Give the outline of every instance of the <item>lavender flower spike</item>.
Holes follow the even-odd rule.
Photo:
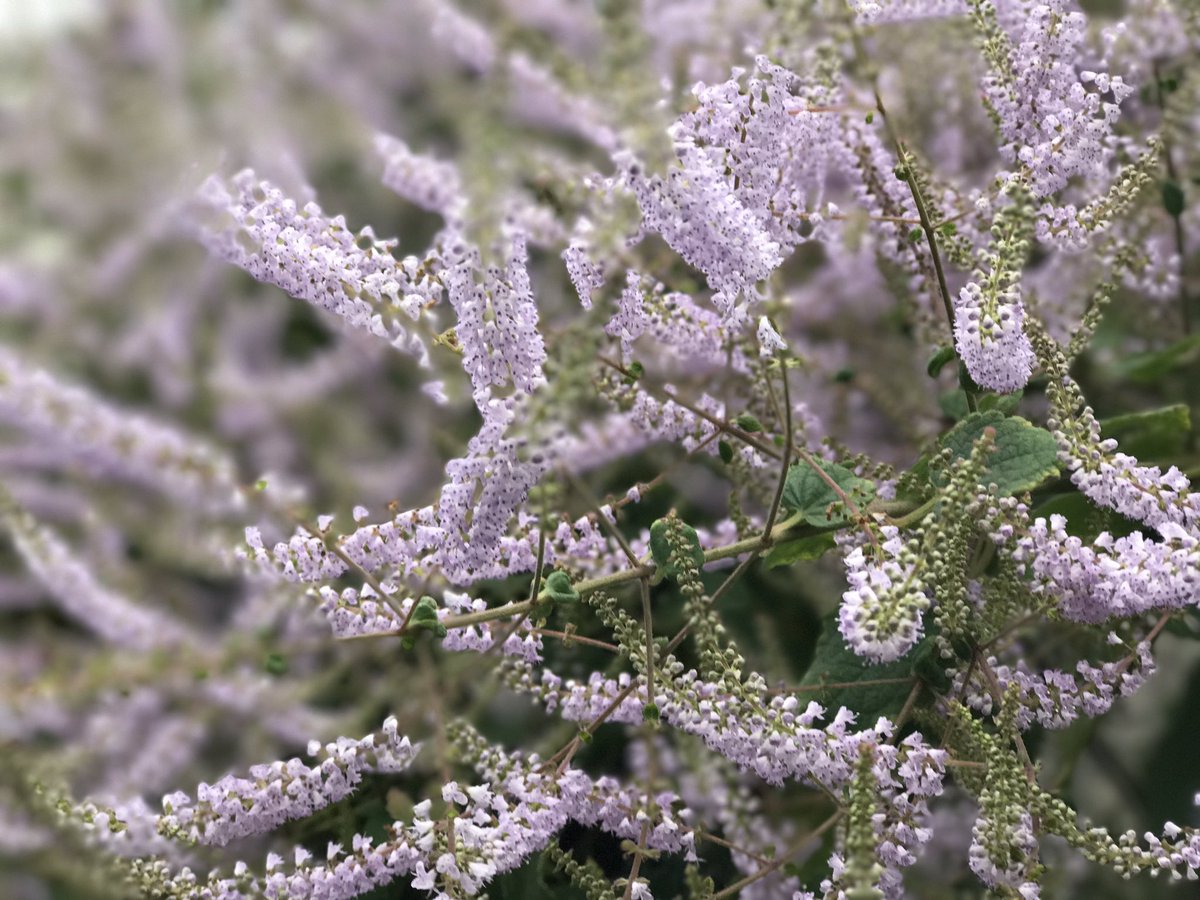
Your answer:
[[[1024,311],[1016,291],[988,299],[978,284],[969,282],[961,291],[955,305],[955,345],[971,376],[980,386],[1004,393],[1012,392],[1024,387],[1032,373],[1034,353],[1022,327]]]
[[[406,769],[421,748],[397,733],[397,720],[391,716],[385,721],[381,738],[371,734],[357,741],[345,737],[325,745],[321,762],[311,768],[296,758],[250,768],[250,779],[228,775],[211,785],[202,783],[198,788],[195,802],[186,794],[180,791],[163,798],[164,815],[159,820],[159,832],[183,835],[205,844],[223,846],[232,841],[271,830],[292,819],[303,818],[351,793],[366,771],[396,772]],[[307,750],[312,757],[322,753],[319,742],[311,741]]]
[[[931,604],[916,576],[917,556],[913,548],[908,545],[895,526],[882,526],[884,560],[878,561],[865,554],[863,546],[856,546],[846,557],[847,578],[851,589],[844,592],[839,614],[839,631],[854,652],[877,663],[893,662],[903,656],[920,640],[923,629],[922,616]]]

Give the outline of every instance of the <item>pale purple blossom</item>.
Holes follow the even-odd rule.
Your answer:
[[[409,766],[421,747],[410,743],[407,737],[398,734],[395,717],[385,720],[381,736],[369,735],[358,741],[343,737],[322,747],[318,741],[309,742],[308,755],[321,758],[318,764],[310,767],[297,758],[250,768],[250,778],[228,775],[212,784],[200,783],[194,801],[186,794],[178,792],[164,797],[159,829],[172,833],[183,833],[202,843],[221,846],[235,840],[269,831],[291,819],[302,818],[348,795],[360,783],[364,771],[397,772]]]
[[[1035,360],[1031,345],[1023,330],[1024,309],[1021,303],[1019,289],[1015,286],[1000,294],[988,298],[977,283],[971,281],[960,291],[955,303],[955,345],[971,376],[980,386],[1003,393],[1012,392],[1023,388],[1030,378]]]
[[[931,604],[917,572],[917,554],[896,527],[886,525],[879,528],[883,539],[879,546],[882,556],[877,558],[872,546],[866,545],[860,534],[847,546],[851,547],[845,558],[846,574],[850,589],[843,593],[838,616],[840,634],[854,652],[877,663],[892,662],[904,655],[919,641],[923,633],[923,614]]]
[[[984,80],[984,91],[1000,122],[1001,153],[1009,163],[1019,163],[1027,173],[1034,197],[1044,198],[1063,190],[1072,176],[1092,176],[1104,170],[1116,148],[1113,127],[1120,114],[1120,105],[1134,90],[1118,75],[1078,69],[1076,62],[1085,46],[1087,17],[1081,12],[1069,9],[1066,0],[1020,6],[1024,13],[1015,18],[1007,73],[991,72]]]
[[[430,354],[424,339],[405,322],[420,319],[424,306],[438,302],[443,291],[437,277],[440,267],[435,257],[421,261],[411,256],[399,262],[391,253],[397,242],[379,240],[369,227],[354,234],[341,216],[330,218],[312,201],[301,207],[269,182],[258,179],[252,170],[243,170],[226,183],[214,176],[203,185],[197,200],[217,221],[200,235],[212,253],[247,271],[254,279],[281,287],[285,292],[341,317],[348,325],[384,339],[428,367]]]

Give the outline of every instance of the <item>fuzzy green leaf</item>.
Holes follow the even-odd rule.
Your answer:
[[[735,420],[735,425],[743,431],[750,433],[754,433],[762,431],[762,427],[761,423],[756,417],[749,413],[741,413]]]
[[[975,443],[989,426],[996,430],[995,449],[989,456],[984,483],[995,483],[1001,496],[1012,495],[1031,490],[1059,472],[1057,441],[1049,432],[1019,417],[1007,417],[998,409],[969,415],[940,439],[939,448],[950,448],[956,458],[965,458],[969,456]],[[942,474],[931,479],[940,486],[946,476]]]
[[[678,578],[678,569],[671,561],[671,548],[668,536],[670,527],[668,519],[655,520],[650,529],[650,548],[653,559],[659,571],[664,577],[674,579]],[[696,530],[685,523],[681,523],[686,550],[698,567],[702,567],[705,561]]]
[[[985,394],[978,397],[977,402],[979,411],[997,410],[1009,416],[1017,409],[1023,396],[1023,390],[1007,394]],[[947,417],[959,422],[971,414],[963,390],[955,390],[941,394],[938,401],[940,407]]]
[[[927,371],[930,377],[937,377],[940,372],[947,363],[956,358],[956,352],[953,346],[942,346],[930,359],[927,366]]]
[[[1181,216],[1185,207],[1185,200],[1184,193],[1180,185],[1173,181],[1165,181],[1162,187],[1162,197],[1163,205],[1170,216],[1177,218]]]
[[[881,716],[893,717],[900,711],[919,676],[914,670],[925,666],[926,656],[938,654],[933,642],[928,636],[903,658],[889,664],[875,665],[857,655],[846,645],[839,631],[837,613],[832,613],[823,620],[822,632],[817,642],[813,661],[799,686],[813,689],[798,695],[804,700],[816,700],[832,712],[843,706],[857,713],[859,727],[870,727]]]
[[[1200,356],[1200,335],[1191,335],[1161,350],[1135,354],[1125,359],[1116,366],[1116,373],[1131,381],[1141,383],[1153,383],[1167,375],[1191,364]]]
[[[1112,417],[1101,421],[1103,437],[1116,439],[1122,451],[1143,459],[1165,459],[1183,450],[1191,432],[1190,410],[1186,404],[1176,404],[1169,406]]]
[[[791,466],[787,476],[783,496],[783,503],[790,510],[801,513],[807,523],[820,527],[836,527],[846,523],[848,514],[842,499],[829,483],[809,464],[802,462]],[[823,471],[860,510],[874,498],[876,488],[872,482],[860,477],[841,465],[821,460],[815,460]]]
[[[816,534],[776,544],[765,557],[765,565],[767,569],[791,565],[797,561],[817,559],[836,545],[833,532],[822,532]]]
[[[543,589],[548,597],[556,603],[574,602],[579,600],[579,595],[573,586],[569,574],[560,570],[555,570],[545,580]]]
[[[422,629],[430,630],[439,638],[445,637],[447,630],[437,617],[438,606],[436,601],[433,597],[426,595],[419,599],[410,617],[408,627],[410,631]]]

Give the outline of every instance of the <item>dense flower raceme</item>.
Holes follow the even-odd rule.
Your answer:
[[[0,488],[0,516],[26,566],[66,614],[113,645],[144,650],[181,644],[193,637],[185,626],[160,610],[142,605],[98,583],[89,567],[74,555],[68,545],[48,528],[41,526],[5,492]]]
[[[1061,385],[1051,389],[1051,394],[1058,399],[1055,412],[1061,419],[1055,419],[1061,457],[1071,472],[1071,481],[1093,502],[1158,530],[1166,537],[1165,527],[1175,526],[1190,534],[1195,534],[1200,515],[1200,494],[1192,492],[1190,480],[1173,465],[1164,472],[1160,467],[1143,465],[1133,456],[1119,451],[1116,440],[1102,438],[1101,427],[1090,407],[1074,410],[1080,399],[1078,388],[1070,378],[1064,376]]]
[[[465,212],[466,198],[463,192],[460,175],[453,164],[415,153],[402,140],[386,135],[377,135],[375,144],[378,152],[385,159],[385,169],[382,177],[383,183],[402,197],[429,211],[441,214],[448,221],[459,222]]]
[[[1118,698],[1130,695],[1143,686],[1157,669],[1146,642],[1140,642],[1128,659],[1096,666],[1084,660],[1076,664],[1076,675],[1053,669],[1032,673],[1022,661],[1013,666],[1001,664],[994,656],[985,661],[991,669],[1002,692],[1008,692],[1011,685],[1016,687],[1019,707],[1014,716],[1015,725],[1024,731],[1036,723],[1045,728],[1065,728],[1082,716],[1094,718],[1107,712]],[[988,686],[983,686],[965,693],[966,704],[990,713],[996,704]]]
[[[839,613],[839,632],[855,652],[876,662],[892,662],[905,654],[920,640],[923,629],[922,615],[931,603],[916,572],[918,564],[917,551],[894,526],[883,526],[881,530],[883,539],[879,544],[883,557],[877,560],[863,537],[858,534],[850,544],[845,561],[849,590],[844,593]]]
[[[267,897],[348,898],[407,874],[417,889],[476,893],[497,875],[514,868],[545,846],[569,821],[597,827],[627,839],[643,838],[648,849],[694,856],[692,830],[686,827],[687,810],[672,810],[677,798],[665,792],[654,797],[655,816],[645,814],[648,798],[610,778],[593,779],[577,768],[546,772],[539,759],[482,747],[477,735],[467,734],[462,739],[476,756],[487,782],[468,787],[451,780],[442,787],[442,800],[454,810],[452,843],[430,817],[430,800],[417,804],[411,824],[395,822],[388,840],[379,844],[357,835],[348,854],[342,846],[330,843],[325,865],[315,863],[311,852],[296,847],[292,871],[285,871],[283,858],[273,853],[268,857],[265,876],[251,876],[244,862],[237,865],[234,877],[201,879],[187,869],[173,876],[156,866],[141,870],[142,880],[160,890],[186,890],[205,897],[236,898]],[[257,795],[253,807],[240,818],[253,828],[269,827],[286,817],[271,789],[254,788]],[[100,812],[100,822],[89,812],[89,825],[102,833],[114,817],[128,830],[138,830],[145,818],[144,810],[130,809],[122,820],[118,813]],[[312,798],[297,797],[293,807],[306,802],[329,802],[336,790],[326,789]],[[402,740],[400,757],[389,759],[387,766],[403,765],[412,750]],[[351,742],[343,746],[331,745],[331,760],[337,754],[355,758]],[[179,815],[170,812],[159,822],[171,829]],[[164,800],[173,810],[176,796]]]
[[[428,346],[420,334],[409,329],[404,320],[418,321],[425,305],[441,297],[436,258],[396,260],[391,251],[397,242],[379,241],[369,229],[356,234],[349,230],[343,217],[327,218],[314,202],[300,207],[274,186],[260,180],[248,169],[235,176],[229,186],[214,177],[205,183],[199,199],[219,217],[213,230],[205,232],[204,241],[212,251],[262,281],[277,285],[292,295],[341,316],[349,326],[363,329],[388,340],[423,363],[428,363]]]
[[[181,791],[163,798],[164,814],[158,825],[160,831],[172,834],[181,834],[203,843],[221,845],[252,835],[272,830],[287,820],[310,816],[317,810],[348,795],[360,781],[364,771],[397,772],[407,767],[420,748],[397,734],[397,719],[389,718],[384,724],[381,739],[371,735],[359,741],[342,738],[325,746],[320,764],[311,768],[298,759],[251,768],[249,779],[229,775],[212,784],[202,784],[197,788],[195,801]],[[323,751],[318,741],[312,741],[307,749],[312,757]]]
[[[1023,328],[1025,314],[1019,281],[1029,244],[1023,227],[1029,216],[1024,200],[1024,186],[1016,181],[1007,187],[1012,202],[997,213],[992,232],[992,242],[986,253],[982,269],[975,272],[976,279],[962,288],[955,302],[955,346],[974,381],[984,387],[1004,394],[1023,388],[1029,380],[1035,361],[1033,348]]]
[[[926,747],[916,734],[901,742],[900,748],[880,743],[893,735],[892,725],[882,718],[873,729],[849,732],[854,714],[843,708],[824,729],[813,727],[825,712],[819,704],[811,703],[801,712],[796,697],[776,697],[766,706],[729,695],[719,686],[699,681],[695,671],[681,673],[655,701],[665,722],[701,739],[705,744],[738,766],[776,785],[792,778],[815,782],[834,792],[845,788],[853,771],[853,764],[864,745],[872,746],[876,755],[874,777],[890,799],[892,813],[880,822],[882,842],[878,851],[879,862],[889,871],[891,880],[898,885],[897,869],[911,865],[929,833],[920,826],[927,800],[941,793],[944,755]],[[526,669],[515,670],[516,683],[570,720],[590,721],[620,701],[609,717],[615,721],[640,722],[646,702],[645,683],[593,676],[587,684],[565,681],[544,668],[539,681]]]
[[[1011,4],[1014,13],[1023,6],[1025,15],[1015,21],[998,64],[984,80],[985,94],[998,120],[1003,141],[1000,150],[1008,161],[1021,164],[1028,173],[1034,197],[1050,197],[1066,186],[1070,177],[1103,171],[1118,143],[1112,128],[1120,115],[1120,105],[1135,90],[1118,75],[1077,68],[1077,61],[1086,39],[1086,17],[1061,0],[1049,3]],[[974,5],[978,9],[992,6],[985,0]]]
[[[891,736],[893,728],[885,719],[864,732],[848,732],[855,714],[843,708],[825,729],[811,727],[826,714],[818,703],[809,703],[802,712],[795,697],[775,697],[768,705],[748,714],[757,704],[730,695],[719,686],[700,681],[695,671],[682,672],[663,694],[656,694],[655,700],[664,719],[697,736],[741,768],[745,768],[774,784],[789,779],[810,779],[834,787],[848,782],[858,742]],[[513,663],[518,683],[568,720],[590,721],[630,688],[631,681],[593,675],[586,684],[563,679],[544,667],[538,679],[519,663]],[[915,778],[908,787],[919,796],[935,796],[939,791],[942,754],[926,748],[916,737],[905,746],[911,749],[913,764],[905,769]],[[640,721],[646,701],[645,684],[641,679],[610,716],[613,721]]]
[[[1024,520],[1023,535],[1012,540],[1012,526],[1002,525],[994,536],[1033,577],[1033,590],[1053,601],[1063,615],[1078,622],[1099,623],[1115,617],[1130,617],[1153,610],[1181,609],[1196,604],[1200,569],[1200,540],[1175,524],[1160,525],[1161,539],[1146,538],[1139,531],[1119,539],[1104,531],[1089,544],[1067,532],[1067,520],[1057,513],[1048,519],[1039,517],[1030,522],[1027,511],[1019,504],[1011,510],[1015,518]]]
[[[9,346],[0,348],[0,420],[10,427],[20,429],[36,447],[40,465],[83,466],[97,478],[113,478],[167,494],[171,498],[219,513],[228,513],[241,505],[233,460],[216,447],[193,435],[135,411],[116,407],[80,385],[70,383],[34,365]]]

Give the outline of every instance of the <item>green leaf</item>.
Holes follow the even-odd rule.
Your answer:
[[[763,428],[760,422],[754,415],[747,413],[741,413],[735,420],[735,425],[740,429],[748,433],[760,432]]]
[[[1164,208],[1174,218],[1180,217],[1185,207],[1185,199],[1183,190],[1176,182],[1168,180],[1162,184],[1162,199]]]
[[[937,377],[940,372],[947,363],[956,358],[956,352],[953,346],[942,346],[930,359],[927,366],[927,371],[930,377]]]
[[[1117,375],[1137,383],[1153,383],[1167,375],[1194,362],[1200,354],[1200,333],[1186,337],[1165,349],[1132,355],[1115,366]]]
[[[1101,421],[1103,437],[1116,439],[1122,451],[1144,459],[1163,459],[1183,451],[1191,433],[1190,410],[1186,404],[1175,404],[1169,406],[1112,417]]]
[[[964,361],[960,360],[958,367],[958,378],[960,386],[963,390],[973,394],[979,394],[984,391],[973,379]]]
[[[838,613],[832,613],[823,620],[822,631],[816,645],[813,661],[799,686],[813,688],[798,695],[803,700],[816,700],[832,712],[844,706],[858,714],[858,727],[871,727],[880,716],[893,717],[900,711],[919,676],[913,671],[919,666],[925,667],[930,654],[936,658],[938,652],[932,639],[927,636],[904,657],[892,663],[876,665],[857,655],[846,645],[838,629]]]
[[[809,464],[802,462],[790,466],[783,493],[783,503],[790,510],[801,513],[807,523],[820,527],[836,527],[846,523],[848,514],[839,495],[821,475]],[[874,483],[858,476],[843,466],[823,460],[815,460],[822,470],[860,510],[873,499],[876,489]]]
[[[726,440],[718,440],[718,450],[720,458],[726,464],[731,464],[734,455],[732,447]]]
[[[987,394],[978,398],[979,411],[997,410],[1007,416],[1013,414],[1017,408],[1023,396],[1023,389],[1012,393],[1004,394]]]
[[[653,559],[660,573],[666,578],[677,579],[679,570],[671,561],[671,547],[668,539],[669,521],[665,518],[654,521],[650,530],[650,548]],[[685,549],[699,568],[703,566],[705,559],[696,530],[685,523],[680,523],[684,537]]]
[[[1023,390],[1007,394],[983,394],[977,398],[978,411],[997,410],[1009,416],[1017,409],[1023,396]],[[955,390],[942,393],[939,397],[939,406],[947,417],[955,421],[960,421],[971,414],[963,390]]]
[[[989,426],[995,430],[995,450],[990,454],[984,477],[987,482],[996,484],[1001,497],[1031,490],[1059,472],[1057,441],[1049,432],[1019,417],[1006,417],[999,409],[970,414],[940,439],[939,448],[950,448],[955,458],[965,458],[969,456],[975,443]],[[940,487],[945,481],[945,473],[930,479]]]
[[[433,597],[426,595],[419,599],[409,620],[408,629],[413,630],[427,629],[431,631],[439,638],[445,637],[447,630],[437,617],[438,606],[436,601]]]
[[[264,670],[271,675],[278,676],[284,675],[288,670],[288,665],[286,657],[280,653],[274,652],[267,655],[264,661]]]
[[[964,392],[960,389],[944,392],[939,395],[938,402],[940,408],[946,417],[955,421],[959,421],[966,417],[970,412]]]
[[[1032,516],[1047,518],[1055,514],[1064,516],[1066,520],[1066,530],[1068,534],[1090,542],[1102,531],[1106,531],[1115,537],[1122,537],[1132,533],[1139,528],[1138,524],[1110,510],[1097,507],[1078,491],[1073,490],[1051,496],[1032,509]]]
[[[556,570],[546,577],[543,589],[549,598],[556,603],[567,603],[579,601],[579,594],[574,588],[569,575],[561,570]]]
[[[799,561],[816,559],[835,546],[835,540],[832,532],[826,531],[820,533],[776,544],[766,556],[764,561],[767,569],[787,566]]]

